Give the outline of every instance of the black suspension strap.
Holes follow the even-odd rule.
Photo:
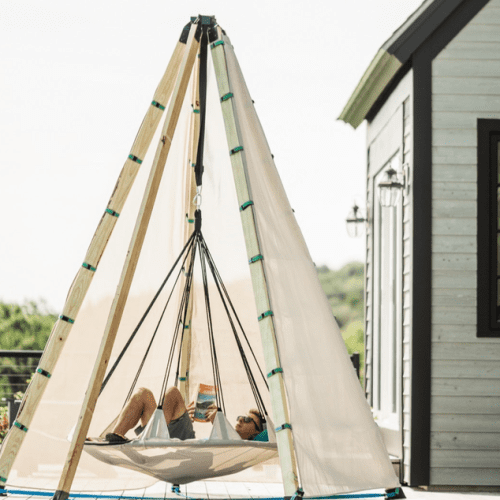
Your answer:
[[[202,185],[202,179],[204,168],[203,162],[204,154],[205,123],[206,119],[206,104],[207,82],[207,61],[208,25],[203,25],[200,45],[199,72],[199,88],[200,110],[200,127],[198,144],[197,157],[195,168],[195,173],[196,183],[198,187]]]

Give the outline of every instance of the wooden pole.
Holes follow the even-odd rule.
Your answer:
[[[246,246],[248,259],[261,255],[253,209],[252,205],[243,206],[251,200],[246,175],[245,147],[238,133],[240,127],[232,100],[233,91],[230,87],[230,81],[226,63],[225,50],[226,44],[230,43],[228,38],[223,35],[218,27],[219,40],[211,45],[212,53],[224,120],[229,151],[233,152],[231,156],[231,161],[240,211]],[[266,367],[268,372],[280,367],[280,363],[272,316],[265,313],[272,311],[270,304],[265,274],[262,260],[258,260],[250,264],[250,269],[257,310],[260,316],[259,324],[263,346]],[[284,487],[286,496],[290,497],[298,491],[298,475],[291,429],[286,427],[276,434]],[[275,424],[281,425],[290,423],[284,383],[282,373],[278,373],[268,379],[271,399],[273,419]]]
[[[192,25],[173,94],[168,110],[162,133],[162,138],[158,146],[137,219],[114,300],[111,307],[106,327],[104,331],[99,352],[93,370],[72,441],[54,500],[67,500],[80,458],[99,392],[109,360],[114,342],[120,323],[145,236],[174,133],[199,45],[199,41],[194,37],[199,25]]]
[[[189,138],[189,156],[188,163],[189,172],[186,178],[186,201],[185,210],[186,214],[185,241],[191,236],[194,228],[194,215],[195,207],[193,200],[196,194],[196,182],[194,168],[197,156],[200,122],[199,87],[198,76],[199,78],[199,64],[196,64],[193,71],[192,104],[193,110],[193,114],[191,118]],[[190,397],[189,372],[191,357],[192,329],[192,321],[193,303],[195,291],[191,288],[187,310],[185,328],[181,348],[181,359],[179,373],[179,389],[187,406]],[[185,268],[188,269],[191,263],[191,257],[187,258]]]
[[[13,426],[4,440],[0,452],[0,488],[4,488],[11,469],[26,434],[24,429],[28,429],[58,360],[87,292],[118,217],[122,209],[141,165],[137,160],[144,158],[157,128],[164,110],[171,96],[186,46],[185,41],[179,41],[165,72],[158,86],[117,182],[105,212],[97,228],[89,247],[84,261],[71,286],[60,318],[55,324],[45,348],[41,361],[25,394],[18,413],[16,421],[20,426]]]

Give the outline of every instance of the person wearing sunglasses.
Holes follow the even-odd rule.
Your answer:
[[[102,441],[117,444],[125,443],[131,440],[124,435],[133,428],[138,436],[144,429],[157,407],[153,393],[149,389],[139,388],[128,401],[121,412],[111,432],[106,434],[105,438],[87,438],[88,441]],[[196,438],[192,423],[194,419],[195,405],[193,401],[186,407],[180,391],[175,387],[171,387],[166,392],[162,406],[170,437],[183,440]],[[247,415],[238,417],[235,429],[243,440],[253,440],[263,429],[263,420],[259,411],[255,409],[250,409]],[[217,407],[211,407],[207,413],[206,422],[213,422],[217,413]]]

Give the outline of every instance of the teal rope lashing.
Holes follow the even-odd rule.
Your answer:
[[[276,433],[277,432],[287,429],[292,430],[292,427],[290,423],[285,423],[280,426],[276,428],[275,429]]]
[[[28,432],[28,428],[22,424],[20,423],[16,420],[13,425],[21,430],[25,432]]]
[[[270,310],[263,313],[258,317],[258,321],[260,321],[269,316],[273,316],[273,312]]]
[[[227,101],[229,99],[235,96],[234,95],[234,94],[230,92],[224,95],[220,98],[221,102]]]
[[[254,205],[254,202],[250,200],[244,203],[240,206],[240,211],[244,211],[247,208],[252,205]]]
[[[269,378],[274,375],[278,373],[283,373],[283,369],[281,367],[277,367],[267,374],[267,378]]]
[[[63,321],[67,322],[71,324],[74,324],[75,322],[75,320],[68,317],[64,315],[60,315],[59,318],[60,319]]]
[[[230,156],[231,156],[238,152],[243,151],[243,146],[238,146],[234,148],[235,149],[230,150]]]
[[[260,254],[257,255],[253,257],[249,260],[249,264],[251,264],[264,259],[262,255]]]
[[[127,157],[131,160],[139,164],[143,164],[142,163],[143,160],[139,159],[138,157],[131,154]]]
[[[151,104],[155,107],[163,111],[164,109],[165,111],[165,106],[162,105],[156,101],[153,100]]]
[[[220,45],[224,45],[226,43],[222,40],[220,40],[215,42],[210,46],[212,50],[213,49],[218,46]]]
[[[47,371],[41,368],[39,368],[35,371],[38,373],[48,378],[52,377],[51,376],[51,374]]]
[[[105,212],[115,217],[119,217],[120,214],[117,212],[109,208],[107,208]]]
[[[82,265],[82,267],[93,272],[97,271],[96,270],[96,268],[85,262]]]

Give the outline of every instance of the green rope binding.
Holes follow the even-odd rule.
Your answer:
[[[0,482],[5,483],[7,482],[7,478],[3,477],[0,477]]]
[[[302,488],[298,488],[297,490],[291,498],[290,500],[302,499],[304,495],[304,492]]]
[[[218,46],[220,45],[224,45],[226,43],[222,40],[220,40],[215,42],[210,46],[212,50],[213,49]]]
[[[48,378],[52,377],[51,376],[51,375],[48,371],[41,369],[43,368],[39,368],[35,371],[38,373]]]
[[[109,208],[107,208],[105,212],[113,216],[118,217],[119,217],[120,214]]]
[[[200,114],[200,110],[198,109],[193,109],[193,113],[198,114]]]
[[[278,432],[283,430],[288,429],[292,430],[292,427],[290,423],[284,423],[279,427],[275,428],[275,431]]]
[[[242,206],[241,204],[240,211],[244,211],[247,208],[252,205],[254,205],[254,202],[250,200],[250,201],[245,202]]]
[[[223,102],[235,96],[234,95],[234,94],[230,92],[226,94],[220,98],[221,102]]]
[[[270,310],[263,313],[258,317],[258,321],[260,321],[269,316],[273,316],[273,312]]]
[[[197,165],[195,163],[191,163],[191,167],[195,168],[194,167]]]
[[[157,102],[153,100],[151,104],[155,107],[163,111],[164,109],[165,111],[165,106],[164,106]]]
[[[28,432],[28,428],[22,424],[20,423],[16,420],[13,425],[15,426],[21,430],[25,432]]]
[[[273,369],[272,371],[267,374],[267,378],[269,378],[274,375],[278,373],[283,373],[283,369],[280,367]]]
[[[241,146],[237,146],[237,147],[231,150],[230,152],[230,156],[231,156],[238,152],[243,150],[243,147]]]
[[[127,157],[131,160],[139,164],[142,164],[142,160],[135,156],[131,154]]]
[[[97,271],[96,270],[96,268],[87,263],[84,262],[82,265],[82,267],[93,272]]]
[[[187,377],[178,377],[178,380],[181,381],[186,381],[187,379]]]
[[[64,315],[60,315],[59,318],[60,319],[67,322],[71,324],[74,324],[75,320],[68,317]]]
[[[257,255],[253,257],[249,260],[249,264],[255,263],[256,262],[260,260],[263,260],[263,256],[260,254]]]

